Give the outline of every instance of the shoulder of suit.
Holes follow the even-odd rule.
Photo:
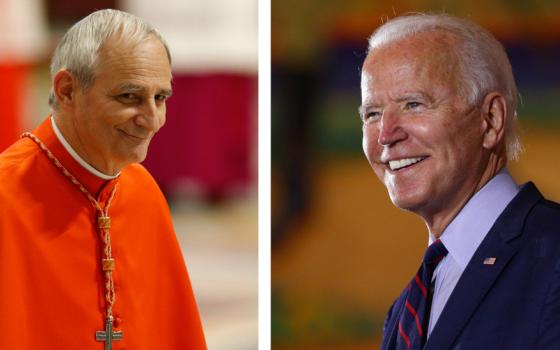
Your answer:
[[[155,181],[152,176],[149,172],[142,164],[138,163],[134,163],[125,167],[121,172],[121,178],[133,178],[137,181],[145,182],[150,183]]]
[[[24,184],[23,179],[40,177],[42,175],[37,173],[41,167],[40,160],[40,150],[28,137],[17,141],[0,154],[0,204],[10,205],[8,203],[16,198]]]
[[[544,207],[552,211],[555,211],[556,213],[560,213],[560,203],[555,202],[550,200],[544,199],[543,198],[542,204]]]
[[[144,166],[138,163],[134,163],[125,167],[121,172],[120,178],[119,182],[120,186],[132,187],[138,189],[137,194],[142,194],[145,196],[149,196],[160,201],[166,202],[165,198],[159,186],[154,178]]]
[[[19,172],[27,168],[39,153],[39,149],[32,141],[27,138],[24,138],[17,141],[1,153],[0,154],[0,180],[8,180]]]
[[[553,201],[543,198],[538,201],[531,211],[529,217],[534,219],[535,221],[540,222],[544,224],[549,223],[560,223],[560,204]],[[556,228],[560,229],[560,226],[556,226]]]
[[[536,203],[531,210],[525,221],[524,230],[530,233],[530,241],[534,243],[538,250],[537,255],[542,258],[547,257],[560,263],[560,204],[543,198]]]

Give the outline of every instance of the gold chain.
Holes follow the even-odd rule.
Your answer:
[[[85,194],[88,199],[92,204],[98,215],[97,223],[103,246],[103,255],[101,258],[101,266],[104,273],[105,281],[106,317],[112,319],[113,313],[113,306],[115,302],[115,292],[112,272],[115,266],[115,262],[112,256],[110,234],[110,219],[108,213],[109,208],[116,191],[116,185],[113,187],[104,210],[99,203],[81,183],[67,170],[40,139],[30,132],[26,132],[21,135],[21,138],[27,137],[37,143],[38,145],[53,162],[72,183],[78,187],[81,192]]]

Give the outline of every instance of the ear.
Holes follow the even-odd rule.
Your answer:
[[[74,102],[75,92],[77,85],[73,76],[68,70],[62,69],[55,74],[53,81],[53,90],[54,94],[59,106],[71,106]]]
[[[483,118],[483,147],[487,149],[492,149],[501,143],[504,137],[507,112],[507,106],[505,98],[500,92],[492,92],[487,94],[483,102],[482,108]]]

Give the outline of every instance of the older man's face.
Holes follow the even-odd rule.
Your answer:
[[[171,93],[171,69],[164,46],[154,36],[135,46],[131,45],[120,39],[110,38],[100,52],[100,62],[93,85],[84,91],[78,90],[75,97],[76,103],[73,120],[80,146],[88,159],[93,160],[95,164],[105,164],[101,170],[114,169],[120,170],[123,166],[144,160],[150,141],[154,135],[165,123],[166,99]]]
[[[363,149],[377,176],[386,185],[391,199],[396,206],[415,212],[429,221],[438,215],[445,215],[446,208],[456,206],[472,195],[484,169],[485,155],[482,147],[483,123],[479,109],[467,104],[458,89],[460,85],[456,60],[449,53],[453,38],[437,33],[425,33],[401,40],[372,51],[367,57],[363,67],[362,84]]]

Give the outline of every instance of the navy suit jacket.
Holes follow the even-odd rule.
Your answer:
[[[560,349],[560,205],[545,199],[531,182],[523,186],[496,221],[468,264],[446,304],[425,346],[424,350],[468,350],[505,349],[509,350]],[[394,349],[397,332],[397,322],[407,295],[406,288],[389,310],[385,323],[382,350]],[[484,258],[496,257],[494,265],[483,265]]]

